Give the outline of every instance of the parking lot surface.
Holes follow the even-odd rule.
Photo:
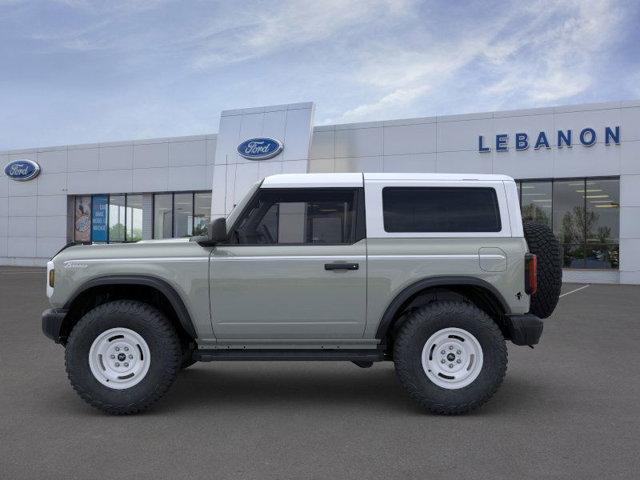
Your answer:
[[[182,373],[168,394],[150,413],[131,417],[110,417],[86,405],[70,388],[64,369],[64,349],[45,338],[40,331],[40,312],[48,306],[44,293],[44,270],[0,266],[0,477],[9,479],[32,478],[174,479],[179,478],[253,479],[293,479],[454,478],[458,479],[591,478],[638,478],[640,470],[640,286],[592,285],[569,294],[583,285],[565,285],[558,309],[546,322],[541,344],[534,349],[509,345],[509,367],[504,385],[487,405],[473,414],[457,417],[440,417],[422,413],[402,391],[389,361],[363,370],[350,363],[232,362],[197,364]]]

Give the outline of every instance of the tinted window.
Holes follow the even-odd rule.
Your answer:
[[[265,190],[260,191],[257,196],[242,215],[232,233],[232,242],[240,244],[336,244],[351,243],[354,235],[355,220],[354,203],[355,191],[350,189],[326,190],[322,189],[292,190]]]
[[[496,194],[494,188],[468,187],[388,187],[383,189],[383,210],[385,231],[390,232],[497,232],[501,230],[500,216]]]

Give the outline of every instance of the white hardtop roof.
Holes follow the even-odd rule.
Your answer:
[[[361,187],[365,180],[378,181],[396,181],[400,180],[419,181],[514,181],[511,177],[504,175],[485,174],[411,173],[312,173],[310,174],[279,174],[266,177],[261,185],[264,188],[344,187]]]

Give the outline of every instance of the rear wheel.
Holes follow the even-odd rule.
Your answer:
[[[434,413],[451,415],[465,413],[479,407],[491,398],[503,381],[507,364],[507,351],[505,341],[500,330],[493,320],[475,306],[462,302],[437,302],[413,311],[400,328],[394,344],[394,361],[397,374],[402,385],[422,407]]]
[[[175,379],[181,363],[182,355],[179,339],[171,323],[160,311],[149,305],[138,301],[123,300],[103,304],[86,313],[74,327],[67,342],[65,356],[67,373],[73,387],[83,400],[97,408],[111,414],[129,414],[141,412],[149,407],[164,395]]]

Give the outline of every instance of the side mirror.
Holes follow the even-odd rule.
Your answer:
[[[227,238],[227,234],[226,219],[224,217],[216,219],[210,223],[208,231],[208,238],[210,243],[213,244],[224,242]]]

